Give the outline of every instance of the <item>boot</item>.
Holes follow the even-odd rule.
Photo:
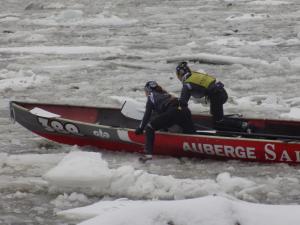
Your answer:
[[[149,160],[152,160],[152,155],[147,154],[142,156],[139,158],[139,161],[143,163],[144,163]]]

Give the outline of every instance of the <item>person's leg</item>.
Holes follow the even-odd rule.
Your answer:
[[[195,133],[195,131],[194,124],[192,120],[192,116],[190,110],[186,107],[185,107],[178,111],[178,114],[176,118],[176,122],[182,129],[184,134],[190,134]]]
[[[210,101],[210,112],[213,118],[213,122],[220,121],[223,119],[224,114],[223,109],[223,105],[222,100],[221,102],[217,95],[213,95],[215,96],[211,96]]]
[[[211,96],[210,97],[210,112],[213,118],[213,120],[214,122],[222,120],[224,116],[223,103],[224,105],[228,98],[228,96],[226,90],[223,88],[221,88]]]
[[[173,112],[172,110],[168,110],[168,111],[160,115],[159,115],[150,122],[146,127],[145,132],[146,130],[146,134],[145,153],[147,154],[151,154],[153,153],[153,149],[155,138],[155,131],[158,130],[172,126],[174,124],[173,119]]]
[[[223,88],[219,89],[217,93],[211,98],[211,114],[213,115],[214,125],[215,129],[227,131],[247,132],[251,132],[250,128],[251,129],[255,129],[252,126],[252,128],[248,126],[248,123],[243,121],[231,118],[228,118],[224,117],[223,106],[223,104],[227,101],[228,97],[228,95],[225,89]]]
[[[146,136],[145,147],[145,154],[150,155],[152,155],[153,151],[153,147],[155,139],[155,131],[151,125],[149,123],[146,127],[145,132]]]

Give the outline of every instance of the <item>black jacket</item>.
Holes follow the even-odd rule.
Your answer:
[[[143,130],[147,124],[150,120],[153,111],[154,111],[158,114],[160,114],[164,112],[172,105],[178,105],[178,99],[165,92],[162,93],[154,91],[148,95],[147,100],[145,112],[142,120],[139,127]]]

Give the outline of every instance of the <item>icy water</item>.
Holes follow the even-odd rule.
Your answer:
[[[213,74],[224,83],[230,95],[229,101],[225,108],[227,114],[238,112],[246,115],[279,118],[300,107],[300,2],[296,0],[268,0],[264,1],[234,0],[145,1],[120,0],[112,1],[73,0],[57,1],[2,0],[0,6],[0,92],[1,96],[0,117],[0,224],[72,224],[55,216],[55,211],[89,204],[103,198],[116,198],[112,196],[89,196],[79,193],[68,194],[51,192],[42,175],[57,164],[72,147],[53,143],[36,136],[17,124],[13,124],[9,119],[8,104],[9,100],[18,100],[85,105],[118,105],[110,96],[126,96],[143,100],[143,85],[148,80],[156,80],[169,91],[179,95],[181,85],[175,78],[174,69],[178,60],[191,59],[197,62],[191,62],[191,68]],[[255,188],[242,192],[242,186],[232,190],[229,194],[241,199],[256,202],[278,204],[300,204],[300,167],[281,164],[264,164],[208,160],[157,158],[151,164],[141,165],[137,162],[137,155],[123,154],[114,154],[103,151],[103,158],[108,161],[111,168],[128,165],[159,175],[171,175],[177,178],[208,179],[216,179],[220,173],[226,172],[233,176],[241,177],[256,183]],[[190,108],[200,111],[207,111],[207,105],[194,104]],[[92,151],[95,149],[80,149]]]

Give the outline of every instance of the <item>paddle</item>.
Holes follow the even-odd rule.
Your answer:
[[[127,101],[126,99],[123,105],[122,104],[121,112],[124,116],[137,120],[142,120],[144,114],[145,108],[144,108],[145,106],[141,103],[137,103],[139,102],[129,99]]]

